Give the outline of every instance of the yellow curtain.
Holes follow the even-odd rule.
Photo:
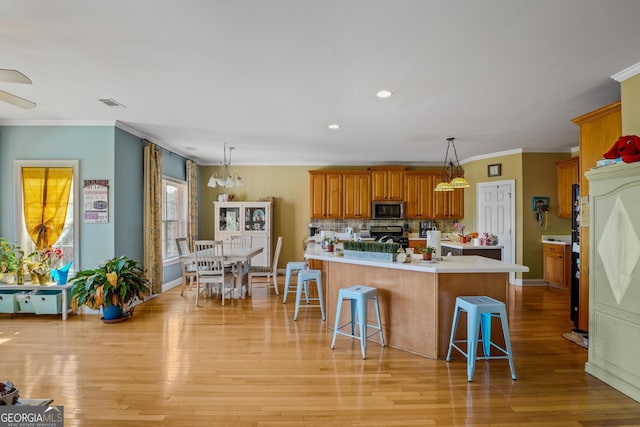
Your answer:
[[[188,193],[188,207],[187,230],[187,237],[190,250],[193,250],[193,243],[198,237],[198,166],[196,162],[187,159],[186,165],[186,169]]]
[[[149,143],[144,148],[144,262],[144,266],[146,273],[151,285],[151,292],[155,294],[162,292],[163,269],[161,234],[162,220],[161,208],[162,204],[162,149],[153,143]]]
[[[61,167],[22,167],[22,174],[24,219],[29,234],[38,250],[49,247],[56,243],[62,233],[66,218],[73,175],[73,168]]]

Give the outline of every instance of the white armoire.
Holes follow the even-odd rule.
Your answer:
[[[588,171],[585,175],[589,182],[589,217],[586,221],[590,228],[589,299],[589,347],[586,371],[634,399],[640,402],[640,365],[638,359],[640,349],[640,162],[612,165]]]
[[[255,202],[246,201],[242,202],[214,202],[214,239],[228,242],[233,235],[252,235],[252,247],[263,247],[263,252],[251,259],[251,264],[255,266],[263,266],[267,267],[271,265],[272,251],[272,226],[273,222],[272,213],[272,202]]]

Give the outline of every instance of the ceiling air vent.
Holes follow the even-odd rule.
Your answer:
[[[99,99],[99,101],[112,108],[126,108],[124,105],[111,98],[107,99]]]

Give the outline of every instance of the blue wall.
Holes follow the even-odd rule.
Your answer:
[[[46,126],[1,126],[0,131],[0,187],[9,191],[0,191],[0,235],[15,240],[14,225],[14,160],[80,160],[80,180],[89,179],[108,179],[111,184],[114,179],[114,127],[104,126],[84,126],[68,127]],[[114,223],[113,219],[114,207],[110,202],[109,211],[110,220],[108,224],[86,224],[80,221],[80,263],[74,262],[74,268],[79,269],[93,267],[114,254]],[[113,186],[109,187],[109,199],[113,201]]]
[[[144,154],[144,144],[141,139],[130,134],[116,127],[115,132],[115,157],[113,186],[114,190],[113,204],[114,208],[114,222],[116,226],[114,232],[114,256],[125,255],[142,263],[144,259],[143,223],[144,201],[144,174],[143,170]]]
[[[124,255],[142,262],[144,245],[143,208],[144,180],[143,171],[144,143],[140,138],[113,126],[0,126],[0,189],[0,235],[15,241],[14,224],[14,160],[80,160],[80,187],[85,179],[109,179],[109,222],[105,224],[86,224],[80,217],[80,261],[74,260],[76,269],[94,268],[111,257]],[[163,174],[185,181],[186,175],[186,160],[165,150],[163,156]],[[179,263],[165,266],[163,283],[169,282],[182,276]]]

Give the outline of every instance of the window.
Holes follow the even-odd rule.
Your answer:
[[[162,238],[163,258],[165,261],[178,257],[178,253],[175,241],[176,238],[187,236],[187,187],[186,182],[168,178],[163,178],[163,185],[162,220]]]
[[[62,231],[58,239],[54,242],[49,242],[52,247],[62,249],[63,253],[62,266],[72,260],[74,265],[79,265],[79,205],[73,202],[79,200],[79,178],[78,174],[79,168],[79,161],[29,160],[15,160],[14,165],[15,191],[15,230],[17,230],[15,238],[27,256],[35,250],[36,246],[26,227],[23,185],[23,169],[28,168],[73,168],[72,182],[69,191],[69,198],[67,206],[67,211]]]

